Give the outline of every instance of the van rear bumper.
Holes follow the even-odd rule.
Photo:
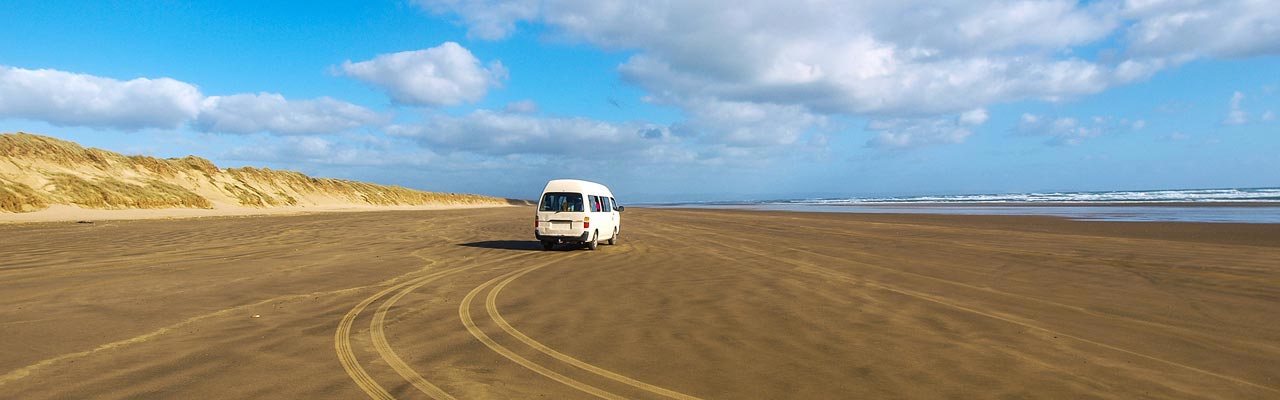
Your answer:
[[[535,236],[538,241],[551,241],[574,242],[587,242],[591,232],[583,232],[580,236],[564,235],[543,235],[535,231]]]

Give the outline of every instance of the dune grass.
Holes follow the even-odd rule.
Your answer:
[[[90,181],[74,175],[63,173],[55,173],[50,176],[50,180],[55,189],[51,192],[56,196],[61,197],[70,203],[88,208],[107,209],[121,209],[140,208],[144,209],[165,208],[213,208],[212,202],[182,187],[155,179],[150,180],[144,185],[134,184],[107,177],[100,178]]]
[[[242,205],[259,208],[300,205],[306,197],[316,196],[357,205],[458,205],[481,204],[528,204],[524,201],[468,194],[424,192],[397,186],[387,186],[348,180],[310,177],[299,172],[249,167],[221,169],[207,159],[194,156],[164,159],[140,155],[126,156],[106,150],[83,147],[76,143],[45,136],[20,132],[0,135],[0,157],[7,158],[50,184],[47,188],[34,188],[14,182],[0,181],[0,211],[27,212],[46,208],[51,204],[73,204],[87,208],[110,209],[143,208],[213,208],[212,202],[193,191],[202,179]],[[34,165],[51,165],[80,174],[42,170]]]
[[[41,210],[48,208],[49,204],[45,198],[30,187],[24,184],[0,179],[0,212],[29,212]]]
[[[321,194],[354,202],[375,205],[434,205],[439,204],[454,205],[477,204],[514,204],[505,199],[488,196],[450,193],[426,192],[395,186],[378,185],[364,182],[326,178],[313,178],[298,172],[273,170],[265,168],[244,167],[227,169],[226,173],[240,182],[247,188],[254,188],[249,182],[259,182],[263,185],[289,189],[301,194]],[[288,200],[274,199],[259,190],[253,189],[256,195],[262,196],[264,202],[288,203]],[[276,194],[283,195],[282,191]]]

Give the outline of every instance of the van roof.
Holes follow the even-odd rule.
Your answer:
[[[607,197],[613,197],[613,195],[607,187],[601,184],[584,180],[568,179],[556,179],[548,182],[542,193],[551,192],[581,192],[593,195],[603,195]]]

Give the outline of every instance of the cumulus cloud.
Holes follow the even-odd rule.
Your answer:
[[[202,95],[196,86],[169,78],[140,78],[124,81],[108,78],[49,69],[34,70],[0,66],[0,116],[35,119],[63,126],[82,126],[131,130],[146,128],[176,128],[198,114]]]
[[[1136,67],[1121,68],[1073,58],[1055,59],[1046,55],[965,54],[953,55],[941,53],[939,49],[924,49],[880,40],[863,32],[842,32],[843,22],[814,14],[812,18],[830,29],[801,38],[773,25],[750,28],[761,31],[745,32],[736,30],[712,33],[709,37],[671,43],[636,54],[618,68],[624,79],[655,93],[668,93],[688,97],[713,97],[726,100],[799,105],[821,113],[871,115],[920,114],[949,114],[981,107],[994,103],[1025,99],[1056,100],[1097,93],[1113,85],[1147,77],[1150,72]],[[741,37],[756,37],[760,39],[734,44]]]
[[[1233,92],[1233,94],[1229,102],[1229,108],[1227,117],[1221,122],[1226,125],[1240,125],[1248,122],[1248,114],[1241,108],[1241,104],[1245,97],[1243,93],[1239,91]]]
[[[958,122],[964,125],[982,125],[987,121],[989,117],[985,109],[979,108],[962,113],[959,117]]]
[[[1169,1],[1127,0],[1122,7],[1118,15],[1135,22],[1126,30],[1125,35],[1131,51],[1140,55],[1190,59],[1209,56],[1216,57],[1243,57],[1280,54],[1280,27],[1280,7],[1269,1],[1247,0],[1185,0]]]
[[[1080,5],[1073,1],[1004,2],[1000,1],[950,2],[860,2],[835,6],[824,3],[795,4],[766,1],[635,2],[619,1],[568,2],[548,1],[522,7],[525,13],[508,13],[488,8],[490,1],[422,1],[417,4],[437,12],[448,10],[464,20],[509,20],[500,26],[515,27],[517,21],[536,21],[550,26],[552,35],[614,49],[638,50],[619,70],[627,80],[665,97],[716,98],[725,101],[800,106],[817,113],[889,116],[954,114],[1000,102],[1028,99],[1055,100],[1100,92],[1108,87],[1144,78],[1164,67],[1160,61],[1133,61],[1113,65],[1060,55],[1064,49],[1097,42],[1114,32],[1121,21],[1114,7]]]
[[[451,10],[459,10],[458,15],[463,19],[463,23],[468,26],[468,36],[491,40],[501,39],[507,37],[515,30],[517,21],[532,19],[536,16],[540,2],[533,0],[481,0],[477,1],[461,0],[417,0],[412,1],[425,9],[437,14],[445,13]]]
[[[125,81],[85,74],[46,69],[33,70],[0,66],[0,116],[41,120],[57,125],[133,130],[147,128],[174,129],[189,123],[192,128],[206,132],[243,134],[261,132],[286,135],[333,133],[364,126],[384,124],[390,117],[360,106],[327,97],[307,100],[289,100],[279,94],[267,93],[204,97],[195,85],[167,78],[150,79],[141,78]]]
[[[737,147],[757,147],[795,144],[810,129],[827,125],[826,117],[808,112],[805,108],[799,106],[719,100],[712,98],[698,98],[696,99],[677,99],[673,101],[686,111],[688,119],[684,122],[671,127],[681,135],[697,137],[700,141],[710,144],[719,144]]]
[[[375,125],[388,121],[386,116],[363,107],[326,97],[309,100],[287,100],[283,95],[270,93],[240,94],[228,96],[210,96],[202,101],[200,114],[193,124],[196,129],[209,132],[246,134],[260,132],[269,132],[288,135],[333,133],[368,125]]]
[[[341,67],[341,73],[384,90],[395,102],[410,105],[441,106],[456,105],[466,102],[475,102],[483,98],[490,88],[499,86],[507,76],[507,71],[499,61],[493,61],[486,67],[468,50],[454,42],[447,42],[436,47],[420,50],[378,55],[371,60],[357,62],[345,61]]]
[[[1143,120],[1130,121],[1126,119],[1117,120],[1109,117],[1096,116],[1083,120],[1073,117],[1055,117],[1025,113],[1020,118],[1015,130],[1017,134],[1025,136],[1045,136],[1049,137],[1047,144],[1072,146],[1081,144],[1086,140],[1108,134],[1129,131],[1137,131],[1145,128],[1147,123]]]
[[[530,114],[537,113],[540,109],[537,103],[530,99],[526,99],[507,104],[504,109],[506,112],[513,113]]]
[[[433,153],[419,149],[406,150],[391,146],[382,139],[369,136],[324,137],[310,136],[290,136],[276,137],[264,136],[255,138],[252,144],[234,148],[222,155],[224,158],[243,161],[297,163],[349,166],[424,165],[436,160],[438,156]]]
[[[578,117],[571,118],[547,117],[481,110],[460,116],[428,115],[420,122],[386,126],[383,130],[393,137],[408,138],[437,153],[451,157],[461,153],[495,157],[569,158],[574,160],[624,162],[640,165],[684,165],[688,164],[717,165],[740,163],[759,166],[763,161],[776,160],[781,149],[821,150],[825,145],[826,136],[812,135],[808,141],[792,138],[790,133],[779,134],[786,139],[762,133],[733,130],[702,132],[688,125],[669,126],[642,122],[610,122]],[[752,113],[752,106],[722,105],[727,113]],[[787,143],[762,145],[758,141]],[[734,137],[738,133],[746,136]]]
[[[693,127],[739,146],[795,141],[794,128],[772,136],[727,128],[713,129],[699,122],[733,119],[725,104],[761,106],[818,116],[851,115],[872,118],[879,134],[871,145],[888,148],[963,141],[969,131],[962,122],[985,121],[985,109],[992,104],[1025,100],[1059,101],[1098,93],[1113,87],[1147,79],[1164,69],[1203,57],[1242,57],[1280,54],[1279,7],[1261,0],[1207,0],[1078,2],[1073,0],[936,2],[932,1],[866,2],[782,2],[763,0],[720,0],[685,2],[588,1],[528,0],[501,4],[492,0],[418,0],[416,4],[432,12],[456,15],[473,36],[490,39],[507,38],[525,22],[540,24],[539,31],[557,40],[585,43],[606,49],[633,52],[617,69],[623,78],[684,111],[690,120],[672,129]],[[1075,143],[1116,126],[1094,129],[1094,123],[1077,121],[1075,127],[1059,126],[1054,136],[1063,144]],[[1142,129],[1147,122],[1138,120],[1124,129]]]
[[[418,124],[399,124],[388,126],[385,131],[394,136],[414,138],[429,148],[443,152],[462,151],[480,154],[501,156],[515,154],[568,154],[584,156],[611,154],[600,149],[621,149],[617,145],[626,142],[636,143],[650,126],[643,124],[619,124],[582,118],[544,118],[526,115],[494,112],[487,110],[478,110],[462,116],[433,115]]]
[[[566,156],[584,160],[623,160],[646,163],[656,162],[722,164],[736,161],[757,162],[765,156],[777,156],[779,151],[792,148],[809,149],[824,147],[826,139],[813,131],[826,125],[826,117],[809,113],[801,107],[699,99],[677,104],[690,111],[687,120],[670,125],[657,124],[640,121],[612,122],[580,117],[545,117],[511,111],[511,105],[505,111],[479,110],[460,116],[441,114],[426,114],[421,121],[389,125],[383,131],[394,137],[409,138],[440,154],[468,153],[494,157],[530,156]],[[649,98],[650,103],[665,101]]]
[[[878,134],[867,142],[867,147],[901,149],[946,144],[955,144],[962,143],[973,134],[972,127],[984,124],[988,118],[985,109],[976,109],[961,114],[952,118],[911,118],[879,119],[870,121],[865,128]]]

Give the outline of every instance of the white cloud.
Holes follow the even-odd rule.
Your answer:
[[[1267,111],[1261,116],[1261,120],[1267,122],[1274,121],[1275,119],[1275,113],[1272,111]]]
[[[618,124],[581,118],[544,118],[518,114],[500,113],[487,110],[478,110],[463,116],[434,115],[417,124],[401,124],[388,126],[385,131],[394,136],[414,138],[428,147],[439,152],[461,151],[481,154],[501,156],[516,154],[568,154],[582,156],[607,156],[624,147],[617,146],[624,142],[637,143],[641,140],[642,130],[650,127],[643,124]]]
[[[529,0],[506,4],[487,0],[417,0],[418,5],[433,12],[454,14],[478,37],[493,39],[508,37],[524,23],[541,24],[536,29],[554,40],[585,43],[609,50],[631,51],[632,55],[618,67],[623,78],[690,115],[688,126],[698,125],[698,115],[707,113],[706,98],[719,103],[762,105],[819,116],[852,115],[897,122],[876,140],[880,145],[957,142],[964,138],[956,134],[925,135],[949,130],[958,112],[962,123],[977,123],[989,105],[1024,100],[1058,101],[1098,93],[1113,87],[1147,79],[1162,70],[1203,57],[1241,57],[1280,54],[1280,8],[1265,0],[1141,0],[1082,2],[1069,0],[940,2],[919,0],[888,2],[780,2],[768,0],[718,0],[673,2]],[[751,139],[736,144],[769,143],[767,135],[734,133],[734,128],[723,128],[710,137]],[[1091,136],[1097,123],[1078,124],[1070,135],[1055,135],[1063,143],[1074,143]],[[1125,129],[1144,129],[1146,121],[1130,123]],[[783,144],[796,135],[773,135]]]
[[[31,70],[0,65],[0,116],[35,119],[63,126],[82,126],[131,130],[146,128],[176,128],[198,114],[202,95],[196,86],[169,78],[138,78],[126,81],[49,69]]]
[[[288,100],[280,94],[262,93],[258,94],[240,94],[228,96],[211,96],[203,100],[200,114],[193,124],[196,129],[208,132],[233,133],[245,134],[260,132],[269,132],[286,135],[332,133],[368,125],[374,125],[388,121],[386,116],[360,106],[326,97],[310,100]]]
[[[453,10],[459,10],[457,13],[468,27],[468,36],[491,40],[501,39],[507,37],[515,30],[517,21],[531,19],[537,16],[539,2],[533,0],[415,0],[412,2],[434,13],[440,14]]]
[[[1114,129],[1109,119],[1102,117],[1093,117],[1086,123],[1071,117],[1064,117],[1052,118],[1031,114],[1023,114],[1015,130],[1019,134],[1031,136],[1049,136],[1050,138],[1047,144],[1072,146],[1081,144],[1084,140],[1100,136]]]
[[[672,127],[678,135],[696,137],[703,143],[726,145],[736,147],[756,147],[792,145],[811,129],[827,125],[826,117],[810,113],[801,106],[717,100],[713,98],[699,98],[697,99],[675,99],[675,103],[686,111],[687,120]]]
[[[610,122],[578,117],[564,118],[479,110],[460,116],[437,114],[425,116],[421,122],[386,126],[384,130],[392,137],[412,139],[434,152],[453,157],[459,154],[475,154],[484,156],[536,160],[557,159],[559,164],[587,161],[623,162],[638,165],[657,165],[696,164],[707,165],[750,164],[758,167],[786,156],[784,149],[812,150],[826,139],[813,134],[809,140],[800,140],[804,128],[815,121],[800,123],[768,119],[769,115],[786,117],[787,110],[778,111],[768,106],[712,103],[703,106],[706,112],[689,123],[668,126],[642,122]],[[753,125],[754,117],[767,120],[769,124]],[[705,118],[721,118],[725,125],[713,122]],[[716,130],[702,131],[703,124]],[[729,123],[741,124],[736,128],[729,128]],[[780,132],[768,130],[776,127]]]
[[[439,158],[436,154],[419,149],[413,149],[406,151],[404,147],[389,146],[380,139],[368,136],[355,136],[337,137],[332,139],[313,136],[292,136],[276,137],[264,136],[255,138],[252,144],[231,149],[223,157],[234,160],[264,162],[300,163],[326,165],[355,166],[418,165],[426,165]]]
[[[900,149],[937,145],[962,143],[973,134],[971,127],[984,123],[986,119],[985,110],[973,110],[952,118],[902,118],[882,120],[871,120],[865,129],[879,133],[867,142],[868,147]]]
[[[1229,102],[1229,108],[1227,117],[1221,122],[1226,125],[1240,125],[1248,122],[1248,114],[1241,109],[1241,104],[1245,97],[1242,92],[1236,91],[1233,94]]]
[[[841,21],[826,20],[833,35],[791,38],[783,31],[743,32],[716,32],[716,36],[672,43],[633,56],[618,68],[624,78],[654,93],[668,93],[689,98],[712,97],[733,101],[799,105],[821,113],[875,115],[914,114],[948,114],[979,108],[993,103],[1025,99],[1056,100],[1101,92],[1108,87],[1147,75],[1078,59],[1055,59],[1041,55],[967,54],[950,57],[933,50],[879,41],[863,32],[840,32]],[[761,39],[734,44],[739,36],[757,36]]]
[[[985,124],[989,117],[985,109],[980,108],[962,113],[959,118],[959,122],[964,125],[969,125],[973,126]]]
[[[397,103],[412,105],[445,106],[477,101],[484,97],[489,88],[500,86],[508,73],[499,61],[492,61],[487,68],[468,50],[454,42],[447,42],[433,48],[379,55],[371,60],[354,63],[348,60],[341,67],[341,73],[382,89]]]
[[[133,130],[147,128],[175,129],[189,122],[193,129],[209,132],[242,134],[260,132],[289,135],[337,132],[362,126],[384,124],[390,117],[360,106],[326,97],[308,100],[288,100],[279,94],[267,93],[204,97],[194,85],[168,78],[140,78],[124,81],[84,74],[45,69],[32,70],[0,66],[0,117],[28,118],[63,126],[79,126]]]
[[[1137,120],[1133,122],[1132,121],[1131,128],[1133,130],[1141,130],[1145,128],[1147,124],[1145,120]]]
[[[1113,66],[1060,55],[1063,49],[1093,43],[1110,35],[1120,24],[1113,7],[1079,5],[1073,1],[1006,2],[1002,1],[928,2],[781,3],[774,1],[631,2],[625,1],[546,1],[524,7],[525,13],[510,13],[489,8],[490,1],[419,1],[419,5],[437,12],[451,11],[464,20],[506,21],[501,26],[514,27],[517,21],[536,21],[550,26],[551,35],[613,49],[632,49],[638,52],[619,68],[626,79],[662,97],[715,98],[721,101],[800,106],[817,113],[894,116],[951,114],[984,107],[993,103],[1026,99],[1055,100],[1100,92],[1108,87],[1147,77],[1163,66],[1159,63],[1134,61]]]
[[[1131,52],[1142,55],[1176,58],[1183,60],[1209,56],[1216,57],[1243,57],[1280,54],[1280,26],[1280,8],[1273,1],[1261,0],[1173,0],[1167,1],[1127,0],[1119,12],[1123,18],[1135,20],[1125,33]]]
[[[505,111],[510,113],[531,114],[537,113],[540,109],[538,104],[534,101],[529,99],[525,99],[507,104],[504,109]]]

